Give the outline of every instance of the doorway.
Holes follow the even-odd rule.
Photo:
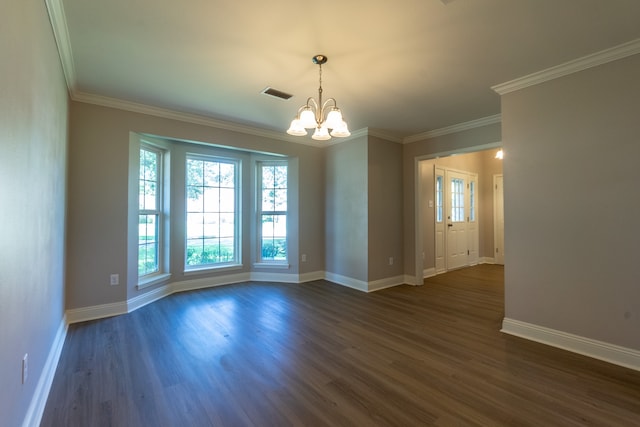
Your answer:
[[[496,149],[492,147],[465,153],[451,153],[429,158],[416,158],[416,233],[415,246],[416,284],[421,284],[424,278],[436,275],[454,269],[479,264],[495,264],[494,210],[493,175],[502,175],[502,161],[495,158]]]

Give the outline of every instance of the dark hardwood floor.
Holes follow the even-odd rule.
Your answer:
[[[323,281],[299,285],[252,282],[172,295],[127,315],[70,326],[41,426],[367,426],[378,425],[401,426],[640,426],[640,373],[500,333],[503,310],[503,268],[495,265],[482,265],[429,278],[422,287],[403,286],[366,294]]]

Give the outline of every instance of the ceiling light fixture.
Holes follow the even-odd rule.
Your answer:
[[[322,65],[328,61],[326,55],[315,55],[311,60],[319,66],[319,78],[318,101],[311,97],[307,99],[306,104],[300,107],[287,132],[288,134],[296,136],[307,136],[307,129],[316,128],[311,139],[318,140],[328,140],[332,137],[347,137],[351,135],[334,98],[330,98],[323,102],[322,95]]]
[[[502,149],[501,149],[496,153],[495,158],[498,159],[502,160],[504,158],[504,154]]]

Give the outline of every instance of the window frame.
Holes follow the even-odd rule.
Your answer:
[[[289,243],[290,197],[289,191],[290,187],[290,169],[289,161],[284,159],[276,160],[262,160],[256,161],[256,234],[256,265],[261,266],[266,266],[270,265],[277,266],[288,266],[289,262],[290,242]],[[286,210],[263,210],[263,192],[265,189],[263,186],[263,166],[272,167],[282,166],[286,167],[286,204]],[[284,216],[285,220],[285,255],[284,259],[263,258],[263,223],[262,218],[267,215],[273,215]],[[272,189],[277,189],[277,186]]]
[[[185,160],[184,187],[185,191],[184,198],[184,211],[185,215],[184,219],[185,229],[183,246],[184,248],[184,255],[183,264],[185,274],[210,270],[215,270],[233,267],[237,267],[242,265],[242,240],[241,236],[242,224],[241,200],[242,194],[242,160],[238,158],[189,152],[191,153],[186,153]],[[199,213],[189,211],[189,191],[190,183],[188,174],[189,168],[188,164],[190,160],[201,161],[205,162],[231,164],[234,168],[234,177],[233,181],[234,198],[233,215],[234,219],[233,234],[233,259],[227,261],[211,263],[192,264],[188,264],[189,256],[189,240],[197,240],[189,237],[189,213]],[[203,227],[203,233],[199,239],[203,241],[208,238],[204,234],[204,224]],[[220,207],[218,207],[218,212],[207,212],[221,214]],[[223,237],[211,237],[220,241]],[[202,187],[204,192],[205,185],[203,181]],[[202,215],[206,214],[203,207]],[[220,190],[220,185],[217,186],[218,190]]]

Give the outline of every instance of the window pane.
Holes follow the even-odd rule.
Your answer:
[[[235,165],[227,163],[220,163],[220,187],[235,188]]]
[[[269,189],[263,189],[262,192],[262,210],[265,211],[271,211],[275,210],[275,206],[274,191]]]
[[[436,181],[436,222],[443,222],[443,176],[437,176]]]
[[[276,189],[278,190],[274,190],[275,208],[276,211],[286,211],[287,209],[287,190],[285,189]]]
[[[451,181],[451,196],[452,202],[451,209],[452,207],[451,217],[452,221],[456,222],[460,222],[464,221],[464,179],[454,178]]]
[[[204,166],[204,186],[212,186],[219,187],[220,181],[219,167],[219,163],[215,162],[203,162]]]
[[[473,222],[475,221],[475,181],[471,181],[470,184],[470,207],[469,205],[470,211],[470,221]]]
[[[220,212],[220,189],[217,187],[203,187],[203,193],[204,207],[203,205],[204,212]]]
[[[204,162],[199,160],[187,159],[187,181],[189,186],[202,186],[203,184]]]
[[[220,188],[219,211],[222,212],[233,212],[235,207],[235,189],[231,188]]]

